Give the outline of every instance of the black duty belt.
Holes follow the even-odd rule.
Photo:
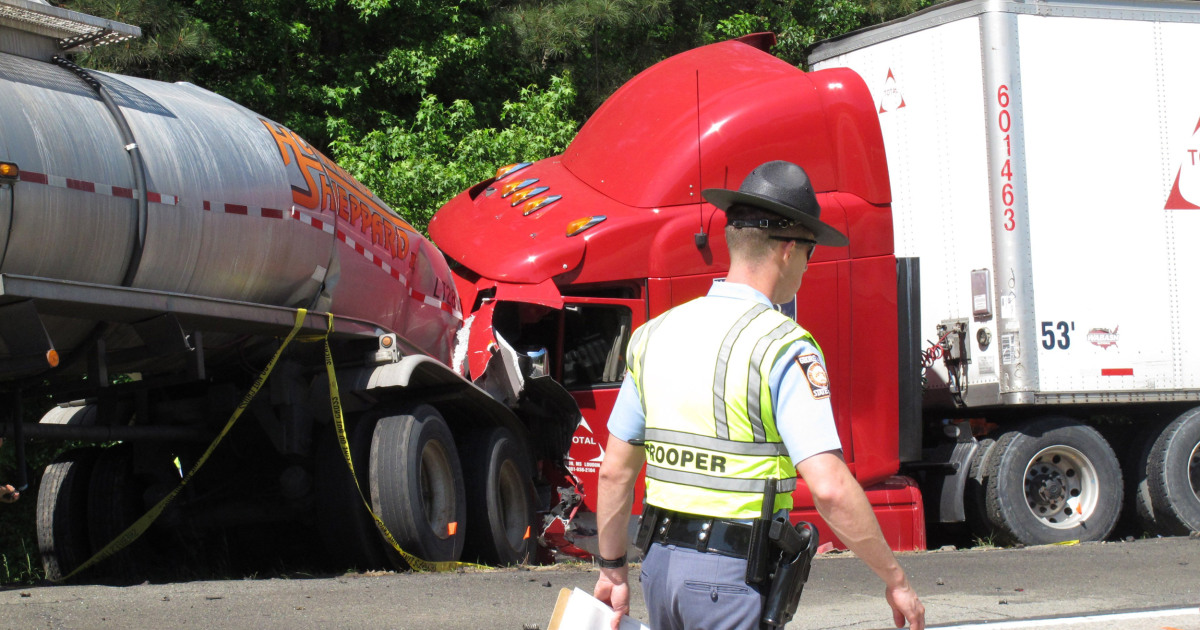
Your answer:
[[[650,541],[737,558],[746,558],[750,547],[752,526],[751,521],[707,517],[668,511],[663,511],[657,522],[657,526]]]

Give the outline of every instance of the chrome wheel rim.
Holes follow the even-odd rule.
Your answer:
[[[1054,445],[1041,450],[1032,458],[1025,471],[1023,481],[1026,503],[1033,515],[1046,526],[1056,529],[1070,529],[1081,524],[1095,511],[1099,497],[1100,486],[1097,472],[1090,460],[1080,450],[1064,445]]]

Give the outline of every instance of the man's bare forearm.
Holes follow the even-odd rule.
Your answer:
[[[602,557],[612,559],[625,555],[628,545],[628,525],[635,493],[633,488],[644,461],[644,450],[610,435],[604,460],[599,472],[597,508],[597,522],[599,533],[599,550]]]

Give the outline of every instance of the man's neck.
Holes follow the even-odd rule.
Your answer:
[[[757,290],[768,298],[773,300],[773,296],[778,280],[778,273],[773,273],[766,265],[748,266],[750,265],[731,264],[730,269],[726,277],[727,282],[744,284]]]

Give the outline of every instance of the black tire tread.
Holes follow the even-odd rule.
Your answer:
[[[1102,541],[1115,527],[1124,494],[1120,466],[1115,455],[1105,439],[1094,429],[1068,418],[1058,417],[1039,418],[1004,433],[997,439],[986,465],[986,517],[992,526],[997,541],[1006,544],[1043,544],[1073,539],[1084,541]],[[1025,510],[1022,478],[1027,462],[1013,463],[1013,452],[1025,443],[1042,439],[1050,433],[1066,436],[1072,434],[1084,440],[1094,440],[1099,452],[1087,454],[1102,477],[1106,471],[1115,478],[1105,494],[1109,505],[1102,504],[1084,523],[1091,527],[1078,527],[1068,530],[1026,529],[1018,519],[1024,517],[1020,510]],[[1012,488],[1013,465],[1020,468],[1015,482],[1022,504],[1013,505]],[[1095,516],[1104,511],[1100,519]]]
[[[1187,479],[1188,458],[1200,439],[1200,408],[1193,408],[1166,425],[1153,442],[1148,452],[1146,473],[1148,498],[1151,505],[1156,533],[1164,535],[1187,535],[1192,531],[1200,531],[1200,499],[1193,494]]]

